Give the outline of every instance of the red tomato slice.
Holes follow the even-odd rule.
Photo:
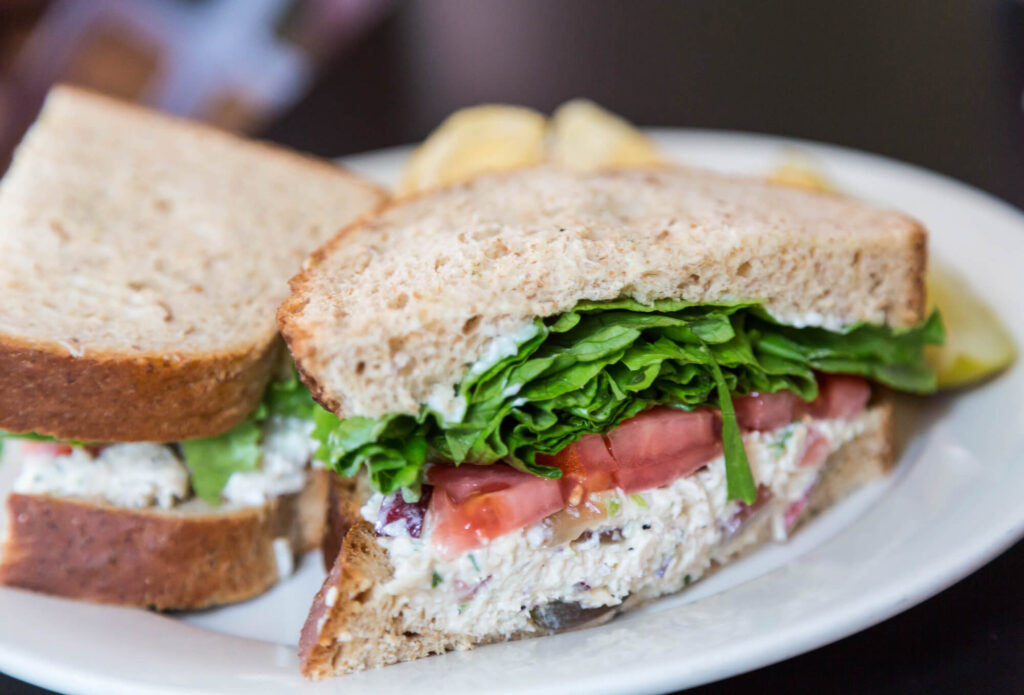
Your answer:
[[[720,417],[716,411],[705,408],[689,411],[658,406],[625,421],[608,435],[612,455],[620,466],[614,475],[618,487],[627,493],[661,486],[694,472],[707,462],[721,453],[720,434],[721,430]]]
[[[628,493],[660,487],[671,483],[679,478],[693,474],[708,462],[722,454],[722,443],[713,444],[698,445],[685,449],[681,449],[666,459],[620,468],[616,475],[617,487]]]
[[[560,468],[563,472],[560,483],[563,496],[569,505],[580,505],[586,493],[615,488],[616,484],[614,473],[620,466],[612,456],[609,440],[605,435],[586,435],[554,456],[537,456],[538,463]]]
[[[733,403],[740,426],[746,430],[769,431],[781,427],[801,417],[806,413],[816,418],[846,418],[855,416],[862,411],[870,397],[870,387],[864,379],[858,376],[817,374],[819,394],[813,403],[806,403],[793,392],[783,391],[770,394],[752,394],[734,399]]]
[[[518,471],[502,463],[486,466],[434,466],[427,473],[427,480],[434,488],[430,504],[430,512],[434,521],[433,542],[444,557],[450,558],[468,550],[482,546],[488,541],[536,522],[565,507],[559,482]]]
[[[69,445],[55,442],[51,442],[23,439],[18,441],[20,452],[25,455],[49,456],[53,457],[66,456],[72,454],[72,447]]]
[[[817,398],[806,407],[811,417],[828,419],[835,418],[847,418],[855,416],[864,409],[870,397],[870,386],[864,379],[858,376],[822,374],[818,374],[819,394]]]
[[[768,431],[776,429],[790,423],[799,416],[799,408],[804,404],[801,398],[791,391],[781,391],[776,393],[766,394],[753,394],[733,399],[733,403],[739,425],[746,430]]]
[[[711,409],[685,411],[664,407],[656,407],[628,419],[607,435],[587,435],[554,456],[539,456],[537,462],[558,467],[563,471],[562,485],[563,493],[570,504],[579,504],[585,494],[615,488],[630,492],[658,487],[693,472],[721,453],[719,415]]]
[[[692,447],[715,444],[720,436],[720,417],[716,411],[706,408],[686,411],[665,407],[655,407],[623,422],[608,435],[612,456],[622,465],[635,466],[659,462]]]

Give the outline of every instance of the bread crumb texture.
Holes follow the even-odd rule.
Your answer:
[[[288,281],[307,255],[355,219],[382,204],[385,193],[331,164],[75,89],[58,86],[49,96],[40,117],[24,139],[0,188],[0,429],[91,441],[165,441],[218,434],[237,424],[258,404],[278,350],[274,311],[288,293]]]
[[[481,177],[465,184],[400,202],[338,236],[313,256],[292,284],[292,296],[279,310],[279,322],[293,354],[318,399],[341,416],[415,412],[421,403],[448,399],[467,369],[496,337],[512,335],[533,319],[565,312],[581,300],[680,298],[697,302],[758,300],[785,323],[836,328],[859,321],[910,327],[922,319],[926,233],[917,222],[897,212],[877,209],[843,196],[806,191],[689,168],[630,169],[590,175],[543,167]]]
[[[275,331],[274,311],[287,294],[287,279],[299,269],[305,256],[347,224],[383,200],[383,194],[334,165],[67,87],[54,89],[0,186],[0,283],[6,300],[0,303],[0,333],[26,341],[43,341],[73,356],[115,352],[138,354],[171,350],[181,354],[269,344]]]

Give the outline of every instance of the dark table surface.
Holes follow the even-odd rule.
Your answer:
[[[606,0],[488,0],[435,0],[397,4],[391,16],[354,46],[335,57],[310,95],[266,130],[264,137],[328,157],[420,139],[453,108],[486,101],[521,103],[548,110],[570,97],[588,96],[642,124],[770,132],[835,143],[885,154],[949,174],[1024,207],[1024,6],[1012,0],[807,2],[800,0],[665,3]],[[690,691],[702,695],[749,692],[902,693],[1024,693],[1024,541],[976,573],[941,594],[871,629],[785,662]],[[1,695],[34,695],[46,692],[0,675]]]

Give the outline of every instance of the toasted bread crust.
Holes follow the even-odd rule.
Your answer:
[[[394,569],[368,522],[360,520],[347,532],[341,551],[316,597],[300,638],[300,662],[303,675],[314,680],[420,658],[453,650],[464,650],[506,639],[497,633],[477,642],[463,635],[447,633],[431,625],[409,625],[398,610],[396,598],[377,588],[393,575]],[[891,407],[882,403],[871,408],[869,429],[830,456],[825,465],[820,482],[797,524],[801,524],[860,485],[885,473],[892,467]],[[737,557],[771,538],[770,527],[763,525],[749,529],[731,545],[722,559]],[[607,619],[643,604],[642,600],[629,598],[603,618]],[[509,639],[517,639],[536,635],[532,634],[514,634]]]
[[[373,527],[361,520],[346,533],[342,549],[327,578],[315,597],[308,617],[300,635],[299,656],[303,675],[314,680],[442,653],[456,649],[465,650],[477,646],[467,638],[443,633],[425,626],[421,632],[411,632],[403,629],[403,622],[393,609],[394,598],[374,588],[391,578],[393,569],[383,548],[377,543]]]
[[[130,358],[118,354],[73,356],[60,346],[29,344],[10,338],[0,340],[0,429],[16,433],[33,432],[67,440],[96,441],[168,441],[217,435],[235,426],[258,406],[280,350],[280,342],[275,340],[250,348],[216,354],[187,356],[143,354]]]
[[[11,494],[7,501],[8,527],[0,563],[0,584],[87,601],[161,609],[196,609],[244,600],[262,593],[278,582],[279,574],[274,545],[275,539],[286,538],[294,555],[316,548],[322,534],[328,483],[325,471],[315,471],[303,491],[277,498],[262,506],[195,514],[127,509],[72,499],[37,495]]]
[[[322,557],[326,570],[330,572],[341,549],[345,538],[352,527],[362,521],[360,514],[360,502],[368,495],[369,490],[364,481],[332,475],[329,487],[327,512],[321,547]]]

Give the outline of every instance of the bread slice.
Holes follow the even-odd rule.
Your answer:
[[[338,526],[335,533],[344,532],[344,541],[325,582],[316,597],[300,638],[300,661],[303,674],[313,680],[456,650],[465,650],[487,643],[534,636],[539,632],[520,632],[509,635],[496,632],[477,638],[445,631],[443,616],[423,617],[403,609],[396,596],[383,589],[396,573],[386,549],[379,543],[372,526],[358,514],[365,492],[356,481],[340,481],[335,490],[339,503],[334,518]],[[863,414],[864,424],[860,434],[835,451],[826,461],[818,482],[798,525],[866,481],[887,473],[892,464],[891,429],[891,407],[880,403]],[[725,562],[772,538],[770,525],[753,523],[715,554],[715,563]],[[665,587],[658,588],[657,579],[651,575],[652,589],[631,594],[623,603],[595,617],[588,625],[608,621],[615,615],[665,593]]]
[[[851,199],[685,168],[634,169],[587,175],[543,167],[486,176],[442,191],[399,202],[339,235],[315,254],[292,283],[292,295],[279,309],[279,323],[293,356],[318,400],[342,417],[412,412],[433,399],[440,413],[467,369],[497,338],[513,336],[535,318],[566,312],[581,300],[608,300],[624,296],[647,302],[663,297],[701,302],[758,299],[784,323],[835,328],[858,321],[909,327],[923,319],[926,233],[918,223],[900,213],[876,209]]]
[[[309,253],[355,219],[381,205],[386,194],[332,164],[72,88],[55,87],[0,185],[0,406],[0,429],[15,432],[33,431],[65,439],[92,441],[170,441],[218,434],[239,423],[259,402],[279,348],[273,312],[287,294],[287,281]]]
[[[214,508],[197,499],[168,511],[153,509],[129,509],[79,499],[12,493],[7,500],[8,524],[0,553],[0,584],[87,601],[161,609],[196,609],[245,600],[261,594],[290,574],[294,558],[319,545],[326,515],[328,473],[314,470],[302,492],[276,497],[262,506]]]
[[[361,521],[360,507],[372,491],[364,477],[350,478],[334,475],[329,485],[326,519],[320,547],[325,569],[330,572],[340,552],[349,530]]]

